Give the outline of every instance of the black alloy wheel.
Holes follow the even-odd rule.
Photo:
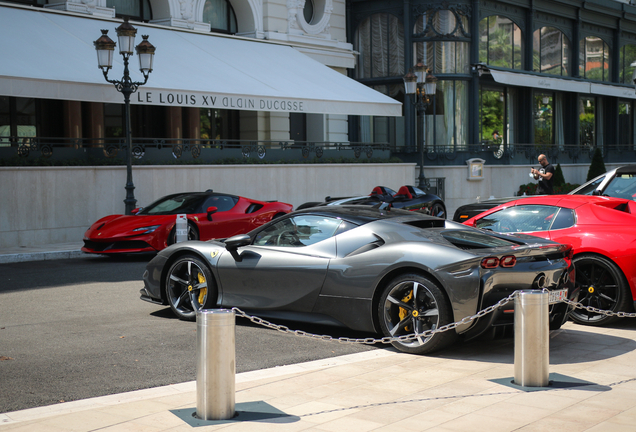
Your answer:
[[[420,334],[428,330],[433,330],[452,322],[452,311],[450,303],[446,296],[434,282],[422,276],[415,274],[405,274],[394,279],[387,285],[380,299],[378,307],[378,317],[382,332],[386,336],[398,337],[416,333]],[[415,354],[424,354],[439,350],[453,343],[457,336],[456,331],[453,329],[426,337],[421,336],[407,341],[396,341],[391,343],[394,347],[403,352]]]
[[[631,292],[622,272],[612,261],[604,257],[595,255],[582,255],[574,257],[573,262],[576,270],[575,285],[580,289],[579,302],[585,306],[590,306],[601,310],[615,312],[631,312],[633,308]],[[570,312],[570,317],[575,323],[586,325],[604,325],[619,319],[615,316],[610,316],[600,313],[590,312],[584,309],[576,308]]]
[[[184,255],[175,260],[170,266],[165,279],[165,287],[166,297],[170,306],[173,311],[180,319],[192,321],[196,320],[196,314],[199,309],[211,309],[215,307],[218,292],[211,272],[205,263],[198,257],[194,255]]]

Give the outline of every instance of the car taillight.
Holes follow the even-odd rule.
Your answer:
[[[505,256],[500,259],[500,265],[501,267],[510,268],[515,266],[516,262],[516,257],[512,255],[508,255],[510,256]]]
[[[492,269],[500,266],[506,268],[510,268],[515,266],[516,262],[516,257],[512,255],[508,255],[501,258],[495,257],[489,257],[482,259],[481,263],[481,267],[487,269]]]
[[[484,258],[481,262],[481,267],[483,268],[490,269],[495,268],[499,266],[499,258],[495,257],[486,257],[488,258]]]

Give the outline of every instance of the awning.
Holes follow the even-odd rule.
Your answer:
[[[561,79],[514,72],[507,72],[489,69],[492,76],[495,81],[504,84],[545,89],[545,90],[574,92],[583,93],[590,93],[590,82]]]
[[[502,84],[529,87],[553,91],[561,91],[574,92],[584,94],[593,94],[609,96],[632,99],[636,99],[636,89],[631,86],[624,86],[596,83],[574,79],[545,77],[546,76],[533,75],[515,72],[502,71],[484,67],[492,76],[495,81]]]
[[[147,84],[141,87],[131,98],[132,104],[164,105],[260,111],[391,116],[402,116],[401,103],[370,88],[314,60],[289,46],[236,37],[226,37],[133,22],[138,31],[137,43],[141,41],[141,35],[149,35],[149,40],[156,48],[154,67]],[[7,96],[114,103],[123,103],[123,95],[107,82],[98,66],[93,42],[101,35],[100,29],[108,29],[110,38],[117,41],[115,30],[122,21],[75,16],[53,11],[7,6],[0,6],[0,77],[0,95]],[[110,79],[122,79],[123,61],[116,48],[114,65],[109,74]],[[130,65],[132,80],[143,81],[134,55]]]

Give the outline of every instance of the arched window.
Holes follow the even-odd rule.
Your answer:
[[[536,72],[565,76],[569,75],[570,67],[570,43],[567,37],[559,30],[553,27],[543,27],[534,31],[533,38],[533,70]]]
[[[227,0],[206,0],[205,3],[203,13],[203,22],[209,23],[211,26],[211,31],[225,33],[233,34],[237,32],[237,22],[235,14],[231,5]]]
[[[633,74],[636,69],[636,45],[632,44],[624,45],[620,50],[620,59],[619,82],[625,84],[634,85],[633,78],[634,78]]]
[[[152,18],[152,9],[149,0],[107,0],[106,6],[110,8],[114,8],[117,17],[128,17],[134,20],[149,22]]]
[[[396,77],[401,80],[405,72],[404,63],[404,32],[403,25],[395,16],[385,13],[373,14],[361,22],[356,31],[354,42],[354,49],[359,52],[356,70],[356,79],[384,77]]]
[[[469,74],[470,55],[469,51],[470,43],[470,37],[467,16],[456,11],[446,10],[438,10],[423,14],[417,20],[413,32],[414,48],[413,59],[422,59],[434,74]]]
[[[465,149],[468,142],[468,81],[457,78],[457,75],[470,75],[470,31],[468,15],[460,8],[452,9],[439,9],[439,6],[433,6],[417,18],[413,30],[413,56],[414,62],[421,60],[438,79],[436,94],[423,117],[417,120],[425,123],[425,147],[430,151],[446,151],[450,152]],[[444,77],[445,73],[454,77]]]
[[[600,38],[592,35],[580,40],[579,47],[579,72],[580,76],[588,79],[602,81],[611,81],[610,65],[611,66],[609,45]]]
[[[479,26],[479,62],[485,64],[513,69],[523,69],[523,53],[522,36],[520,28],[511,20],[502,16],[490,16],[481,20]]]

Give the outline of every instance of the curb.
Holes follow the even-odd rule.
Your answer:
[[[80,257],[86,254],[80,250],[72,250],[70,251],[59,251],[41,252],[21,253],[0,255],[0,264],[24,262],[37,261],[50,260],[67,259]]]

